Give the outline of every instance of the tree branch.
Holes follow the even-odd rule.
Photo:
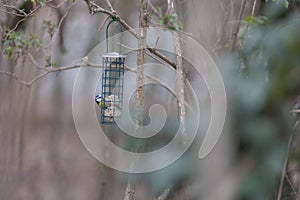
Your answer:
[[[110,18],[110,16],[107,16],[101,25],[99,26],[98,31],[99,32],[103,29],[106,23]]]
[[[41,7],[41,5],[38,5],[38,6],[29,12],[28,14],[26,13],[22,16],[23,18],[18,21],[15,26],[11,29],[7,35],[8,35],[17,29],[22,22],[26,20],[30,17],[34,15]],[[22,10],[17,8],[19,11],[20,12],[22,13],[24,11],[20,11]],[[8,38],[4,38],[4,40],[6,39]]]
[[[300,113],[300,109],[296,109],[298,110],[293,110],[289,112],[293,113]]]
[[[277,200],[281,200],[282,199],[282,195],[283,189],[284,181],[286,174],[286,170],[288,162],[289,156],[290,151],[292,144],[296,131],[297,127],[299,123],[299,121],[296,121],[295,125],[294,126],[293,131],[289,138],[286,152],[286,156],[284,162],[281,173],[280,181],[278,191]]]
[[[41,67],[29,52],[29,54],[28,55],[32,63],[37,66],[37,69],[45,71],[43,73],[34,78],[29,81],[22,80],[17,74],[5,71],[0,71],[0,74],[8,76],[13,78],[17,81],[26,86],[29,87],[39,80],[51,73],[56,72],[60,72],[86,66],[87,67],[99,68],[103,68],[104,67],[98,64],[89,62],[86,57],[84,57],[74,62],[76,63],[66,66],[61,67],[49,68]],[[176,97],[176,93],[172,89],[157,78],[146,73],[145,72],[145,77],[146,77],[156,82],[163,87],[169,91]],[[124,70],[129,71],[137,74],[137,70],[130,68],[127,66],[125,66]],[[191,110],[192,110],[191,106],[186,102],[185,101],[185,105]]]
[[[232,39],[233,43],[231,49],[231,51],[233,51],[235,47],[237,39],[237,37],[239,32],[242,16],[245,8],[246,2],[246,0],[243,0],[241,4],[240,10],[238,16],[238,23],[236,29],[233,33]]]
[[[175,69],[176,69],[176,64],[164,55],[158,51],[154,48],[150,47],[147,45],[147,49],[148,51],[156,56],[162,60],[167,63]]]
[[[169,197],[171,190],[173,186],[172,185],[168,187],[161,195],[154,199],[155,200],[165,200]]]
[[[186,124],[186,116],[184,92],[184,83],[183,68],[182,53],[180,37],[178,33],[177,32],[173,32],[173,38],[176,55],[176,83],[177,89],[176,93],[179,113],[180,125],[181,125],[182,139],[183,144],[187,143]],[[176,13],[175,8],[175,4],[174,0],[168,0],[168,6],[167,13],[168,15]]]
[[[66,66],[55,68],[47,68],[39,67],[39,69],[43,69],[44,71],[44,72],[27,82],[28,81],[23,80],[17,75],[14,73],[4,71],[0,71],[0,74],[3,74],[12,77],[19,82],[24,85],[28,87],[29,87],[34,83],[47,75],[51,73],[64,71],[74,69],[82,66],[83,60],[84,62],[84,58],[83,58],[79,60],[74,62],[73,64]]]
[[[6,75],[11,77],[15,79],[17,81],[23,84],[24,85],[29,86],[27,82],[21,79],[20,78],[20,77],[13,73],[4,71],[0,71],[0,74]]]
[[[60,20],[58,24],[57,28],[54,34],[54,35],[58,33],[56,32],[59,32],[59,30],[62,24],[65,19],[69,14],[71,10],[78,2],[78,0],[75,0],[72,4],[67,10]]]
[[[106,2],[112,13],[116,14],[116,12],[112,6],[111,2],[109,1],[111,0],[106,0]]]
[[[297,200],[300,200],[300,196],[299,195],[296,191],[290,179],[286,173],[285,177],[291,188],[296,197]]]
[[[54,5],[50,4],[50,2],[47,4],[48,6],[54,9],[60,8],[61,6],[67,2],[67,0],[65,0],[59,3],[60,4]]]
[[[98,13],[103,13],[108,15],[111,17],[115,17],[127,31],[128,31],[137,39],[139,38],[138,33],[135,32],[133,28],[129,25],[118,15],[117,14],[103,8],[93,2],[89,0],[85,0],[85,1],[87,4],[91,14]],[[150,47],[151,46],[146,45],[146,49],[151,53],[153,54],[167,63],[175,69],[176,69],[176,64],[171,60],[167,57],[158,51],[154,48]]]
[[[254,16],[257,3],[257,0],[254,0],[252,9],[251,14],[251,16]]]
[[[147,2],[152,11],[160,18],[163,18],[162,14],[159,12],[151,2],[150,0],[147,0]]]

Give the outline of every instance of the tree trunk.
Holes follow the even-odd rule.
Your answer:
[[[144,116],[144,91],[145,77],[144,66],[146,55],[147,30],[148,24],[148,5],[147,0],[141,0],[140,6],[139,27],[138,49],[137,62],[137,69],[136,92],[136,126],[135,131],[140,132],[140,127],[143,126]],[[133,179],[129,179],[128,182],[125,195],[125,200],[133,200],[136,186],[136,182],[134,178]],[[140,145],[139,144],[135,145],[134,144],[135,151],[139,151]]]

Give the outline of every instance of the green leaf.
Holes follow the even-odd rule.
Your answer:
[[[285,0],[285,7],[288,8],[289,6],[289,4],[288,0]]]
[[[157,7],[157,10],[160,16],[162,16],[162,8],[161,7]]]
[[[43,23],[42,30],[46,30],[52,38],[53,34],[54,35],[55,30],[57,26],[57,25],[50,20],[43,20]]]
[[[162,26],[163,26],[164,23],[162,19],[159,20],[159,25]]]
[[[248,24],[249,23],[253,20],[253,17],[251,16],[247,16],[245,20]]]
[[[15,51],[15,48],[11,46],[8,47],[4,49],[4,55],[5,53],[8,57],[8,59],[12,59],[14,55]]]

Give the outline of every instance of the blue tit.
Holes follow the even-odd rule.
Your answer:
[[[99,106],[100,108],[104,108],[105,106],[104,100],[103,99],[101,95],[96,95],[95,100],[95,101]]]

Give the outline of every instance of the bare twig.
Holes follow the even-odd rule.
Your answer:
[[[186,3],[190,0],[181,0],[183,1],[180,1],[177,3],[181,5]]]
[[[17,75],[14,73],[4,71],[0,71],[0,74],[3,74],[12,77],[19,82],[24,85],[28,87],[29,87],[34,83],[47,75],[51,73],[64,71],[74,69],[82,66],[82,63],[83,59],[79,59],[81,60],[77,61],[70,65],[56,68],[43,68],[41,67],[39,68],[44,70],[44,72],[27,82],[28,81],[23,80]]]
[[[277,200],[281,200],[282,198],[283,187],[284,183],[284,179],[286,175],[286,170],[288,162],[289,156],[290,151],[293,139],[295,135],[297,127],[299,123],[299,121],[296,121],[295,125],[294,126],[293,131],[289,138],[287,148],[286,154],[282,170],[280,180],[278,191]]]
[[[222,1],[221,6],[221,10],[222,8],[223,13],[227,13],[225,15],[225,17],[223,17],[221,22],[219,34],[218,39],[217,39],[213,49],[211,51],[213,55],[218,56],[218,54],[217,52],[224,47],[224,39],[225,34],[223,33],[227,32],[224,30],[229,28],[225,25],[228,25],[228,19],[230,18],[231,12],[229,10],[230,6],[233,7],[232,2],[232,0],[230,0],[229,4],[227,1]],[[226,6],[223,5],[225,4]]]
[[[0,74],[6,75],[11,77],[15,79],[15,80],[20,82],[22,84],[28,86],[28,83],[25,81],[21,79],[20,78],[19,76],[13,73],[4,71],[0,71]]]
[[[157,78],[155,78],[155,77],[145,73],[145,77],[146,77],[158,83],[169,91],[174,95],[176,96],[175,90],[174,92],[170,87],[169,87]],[[126,66],[125,70],[137,73],[137,70],[127,67]]]
[[[254,0],[253,3],[252,9],[251,12],[251,17],[254,17],[255,12],[256,8],[257,0]],[[247,34],[250,29],[250,25],[248,22],[246,30],[248,31],[246,32]]]
[[[146,54],[150,57],[159,62],[165,66],[169,67],[169,68],[174,71],[177,69],[175,69],[171,66],[164,62],[165,61],[157,57],[152,54],[147,52]]]
[[[245,8],[246,2],[246,0],[243,0],[241,4],[240,10],[238,16],[238,23],[236,29],[233,33],[232,39],[233,43],[231,49],[232,52],[234,50],[237,39],[237,37],[239,32],[242,16]]]
[[[175,96],[176,96],[176,94],[174,90],[173,90],[168,86],[161,81],[157,78],[146,73],[145,72],[145,77],[146,77],[156,82],[163,87],[169,91]],[[137,70],[127,67],[125,67],[125,70],[130,71],[136,73],[137,73]],[[185,105],[191,112],[192,110],[192,106],[185,101]]]
[[[158,57],[157,57],[152,54],[148,52],[146,52],[146,54],[155,60],[166,66],[170,67],[170,70],[171,68],[174,72],[175,70],[175,69],[163,60]],[[138,51],[138,49],[130,47],[126,45],[122,44],[120,44],[121,46],[127,49],[134,51]],[[155,46],[154,49],[156,48]]]
[[[48,6],[54,9],[60,8],[61,6],[67,2],[67,0],[65,0],[59,3],[60,4],[54,5],[50,4],[50,2],[46,4],[48,5]]]
[[[156,44],[155,42],[155,47],[154,47],[156,50],[160,37],[157,37]]]
[[[300,113],[300,109],[296,109],[298,110],[292,110],[289,112],[294,113]]]
[[[112,13],[116,14],[116,12],[113,7],[110,1],[111,0],[106,0],[106,2]]]
[[[133,28],[129,25],[118,15],[117,15],[114,13],[101,7],[93,2],[88,0],[84,0],[86,1],[89,8],[91,14],[98,13],[98,12],[106,14],[110,16],[111,17],[115,17],[127,31],[128,31],[137,39],[139,38],[138,34],[135,32]],[[147,45],[146,44],[146,48],[148,51],[164,61],[170,65],[175,69],[176,69],[176,64],[171,60],[167,57],[158,51],[154,48],[151,47]]]
[[[32,55],[33,54],[29,53],[27,54],[33,64],[39,69],[41,69],[40,65],[35,59]]]
[[[0,9],[0,12],[2,12],[6,14],[12,15],[20,17],[24,17],[24,15],[23,14],[19,14],[14,12],[10,12],[2,9]]]
[[[151,2],[150,0],[147,0],[149,6],[152,10],[159,18],[163,18],[162,14],[159,12]]]
[[[252,9],[251,14],[251,16],[254,16],[257,3],[257,0],[254,0]]]
[[[12,77],[13,78],[17,81],[24,85],[28,87],[32,85],[37,81],[41,79],[49,74],[55,72],[59,72],[74,69],[81,67],[86,67],[103,68],[103,66],[92,62],[88,61],[87,57],[84,57],[76,61],[72,64],[68,66],[59,67],[53,68],[47,68],[40,66],[38,62],[37,62],[29,52],[28,56],[33,64],[37,66],[37,69],[42,70],[45,72],[41,74],[40,75],[29,81],[22,80],[19,76],[14,73],[9,72],[5,71],[0,71],[0,74]],[[157,78],[146,73],[145,72],[145,77],[146,77],[156,82],[169,91],[176,97],[176,93],[169,87]],[[130,72],[137,73],[137,70],[130,68],[127,66],[125,66],[125,70]],[[185,105],[191,110],[192,109],[190,105],[186,102],[185,101]]]
[[[164,61],[165,62],[167,63],[175,69],[176,69],[176,64],[171,60],[161,53],[155,49],[150,47],[147,45],[147,49],[148,51]]]
[[[41,7],[39,4],[37,7],[30,11],[31,12],[25,15],[24,16],[23,18],[16,23],[15,27],[12,28],[7,35],[8,35],[17,29],[22,22],[26,20],[30,17],[34,15]]]
[[[99,26],[98,31],[99,32],[102,30],[106,23],[110,18],[110,16],[107,16],[101,25]]]
[[[15,11],[23,14],[13,13],[11,13],[11,14],[22,17],[26,17],[27,15],[27,13],[23,11],[23,10],[16,7],[12,5],[6,4],[5,4],[1,5],[1,6],[6,8],[15,10]]]
[[[145,73],[145,76],[150,79],[155,81],[164,87],[171,92],[174,96],[178,97],[175,92],[176,91],[174,91],[158,79],[152,76]],[[171,65],[165,65],[165,63],[161,60],[156,57],[155,58],[152,54],[146,53],[147,55],[156,60],[162,64],[164,65],[162,66],[170,67],[171,71],[172,69],[175,73],[177,71],[173,70],[175,69],[171,67],[169,66]],[[123,44],[119,44],[123,47],[133,51],[137,51],[137,49],[133,48]],[[192,111],[192,108],[190,104],[188,104],[184,99],[184,104],[186,107],[187,108],[191,111]],[[138,71],[131,68],[127,67],[124,69],[129,71],[136,72]],[[175,55],[178,56],[178,54]]]
[[[134,200],[134,195],[136,187],[136,180],[134,179],[132,180],[128,180],[126,189],[125,194],[125,198],[123,199],[128,200]]]
[[[90,14],[94,14],[93,7],[90,0],[83,0],[86,2],[88,9],[90,13]]]
[[[69,14],[71,10],[78,2],[78,0],[75,0],[73,4],[72,2],[72,4],[67,10],[60,20],[55,33],[54,34],[54,35],[58,33],[61,26],[63,22]]]
[[[300,200],[300,196],[299,195],[296,191],[290,179],[286,173],[285,177],[291,188],[293,192],[296,197],[297,200]]]
[[[161,195],[154,199],[155,200],[166,200],[169,196],[170,193],[173,186],[172,185],[170,186],[164,191],[163,192]]]
[[[173,36],[174,44],[176,55],[176,83],[176,87],[177,91],[176,92],[179,116],[180,121],[181,133],[182,141],[184,145],[187,141],[186,126],[186,115],[184,93],[184,82],[183,69],[182,52],[181,45],[180,36],[177,32],[173,32]],[[174,0],[168,0],[168,5],[167,14],[171,14],[175,13],[176,14],[175,8],[175,4]]]

